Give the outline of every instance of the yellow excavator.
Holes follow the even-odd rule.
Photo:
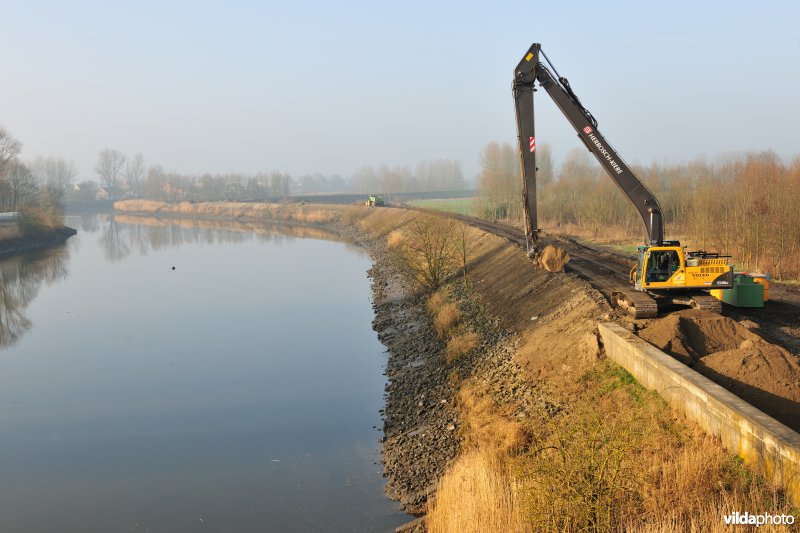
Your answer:
[[[380,207],[385,206],[385,202],[383,197],[379,195],[369,195],[369,196],[366,202],[366,206],[372,207],[376,207],[376,206]]]
[[[643,220],[647,234],[647,244],[637,247],[638,257],[637,265],[630,272],[631,288],[621,288],[612,292],[612,304],[626,309],[636,318],[656,317],[659,304],[672,303],[721,312],[721,301],[705,291],[712,289],[732,289],[734,282],[734,271],[726,256],[702,251],[688,251],[677,240],[665,240],[662,211],[658,202],[652,193],[637,177],[597,129],[597,121],[576,96],[566,78],[560,76],[538,44],[533,43],[514,71],[513,90],[516,114],[520,161],[523,179],[523,206],[529,255],[538,255],[538,236],[536,204],[536,147],[534,113],[534,95],[536,83],[547,92],[576,131],[580,139],[635,207]]]

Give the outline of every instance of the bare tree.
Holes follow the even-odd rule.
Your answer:
[[[62,158],[48,157],[38,157],[29,163],[30,171],[40,187],[49,185],[56,188],[66,190],[73,182],[77,174],[77,169],[74,162],[66,160]]]
[[[7,211],[17,211],[22,207],[33,203],[36,201],[38,190],[35,179],[29,169],[22,163],[18,160],[13,160],[8,166],[4,183],[5,187],[0,188],[3,193],[0,197],[0,210]]]
[[[464,285],[468,284],[467,269],[470,260],[476,247],[477,243],[473,241],[470,235],[470,228],[465,222],[459,222],[455,225],[454,232],[454,242],[455,252],[462,271]]]
[[[434,290],[440,286],[448,277],[458,270],[458,251],[455,245],[455,234],[452,221],[443,217],[428,215],[421,215],[408,224],[402,231],[402,238],[398,246],[394,250],[397,265],[401,272],[409,279],[418,283],[425,289]]]
[[[166,198],[166,194],[164,189],[167,183],[167,178],[163,168],[161,165],[156,164],[149,167],[144,186],[144,192],[147,198],[159,200]]]
[[[125,155],[118,151],[106,148],[100,152],[97,163],[94,169],[103,185],[109,188],[119,186],[119,179],[126,160]]]
[[[18,157],[22,146],[20,142],[13,138],[7,130],[0,128],[0,180],[4,177],[13,161]]]
[[[64,203],[67,191],[77,175],[77,170],[74,163],[60,158],[49,157],[49,158],[38,157],[29,164],[31,172],[39,187],[39,197],[40,205],[45,213],[50,219],[51,224],[57,223],[63,213]]]
[[[540,192],[552,182],[554,177],[554,167],[551,147],[545,143],[537,144],[536,151],[536,159],[537,173],[536,177],[537,185],[537,192]]]
[[[513,147],[509,143],[501,144],[492,141],[484,149],[481,154],[481,173],[479,177],[479,183],[482,215],[488,218],[505,218],[515,222],[520,221],[522,212],[521,181],[519,170],[518,158]]]
[[[138,195],[141,193],[141,183],[146,173],[145,157],[140,153],[136,153],[128,162],[125,174],[125,178],[127,182],[129,192]]]
[[[285,198],[289,196],[290,190],[290,175],[276,171],[271,173],[270,178],[270,196],[278,198]]]

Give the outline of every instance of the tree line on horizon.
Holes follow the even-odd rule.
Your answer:
[[[4,129],[0,128],[0,212],[25,210],[29,213],[34,206],[50,220],[54,221],[62,215],[66,203],[86,204],[99,200],[112,200],[136,198],[169,201],[273,201],[306,194],[335,193],[381,194],[463,190],[467,188],[460,162],[452,159],[421,160],[413,171],[409,165],[362,166],[348,179],[336,174],[327,176],[320,173],[305,174],[295,177],[280,171],[247,173],[189,174],[167,171],[159,164],[148,164],[141,152],[130,156],[109,147],[100,151],[94,167],[94,179],[78,180],[78,171],[75,163],[62,158],[38,157],[26,162],[21,159],[22,144]]]
[[[361,167],[349,180],[337,174],[326,176],[320,173],[305,174],[298,177],[279,171],[247,173],[203,174],[186,174],[165,171],[159,164],[147,166],[141,153],[129,158],[117,150],[105,149],[100,152],[94,171],[99,181],[88,180],[78,184],[74,200],[88,201],[100,196],[114,199],[137,198],[166,201],[262,201],[288,198],[294,195],[325,193],[373,193],[386,194],[408,192],[454,191],[467,188],[460,162],[448,159],[439,159],[419,162],[414,171],[407,165],[391,166],[385,165]]]
[[[667,238],[680,240],[691,248],[719,252],[731,256],[738,268],[769,272],[776,278],[800,278],[800,156],[787,163],[770,150],[729,157],[715,163],[699,160],[677,164],[632,165],[633,171],[656,196],[664,214]],[[595,239],[635,242],[645,240],[644,226],[637,212],[621,191],[584,148],[578,147],[569,152],[558,169],[554,168],[549,146],[537,146],[537,201],[540,227]],[[516,148],[510,144],[489,143],[482,152],[477,209],[481,217],[507,220],[515,224],[522,224],[521,171]]]

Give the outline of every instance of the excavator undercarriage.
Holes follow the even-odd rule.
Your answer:
[[[721,301],[702,291],[697,291],[682,293],[670,293],[658,294],[628,289],[618,289],[612,292],[612,305],[626,310],[634,319],[645,318],[656,318],[659,313],[669,308],[677,306],[686,306],[696,309],[721,313]]]

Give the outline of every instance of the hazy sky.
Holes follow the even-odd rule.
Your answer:
[[[599,122],[599,128],[629,163],[676,162],[704,155],[711,159],[729,152],[772,149],[787,159],[800,153],[794,132],[800,119],[800,1],[653,2],[465,1],[214,2],[0,1],[0,25],[3,39],[0,84],[0,123],[24,144],[23,156],[49,155],[74,159],[80,170],[79,180],[94,179],[93,167],[99,151],[109,146],[128,154],[142,152],[148,161],[178,172],[284,170],[296,175],[316,171],[347,176],[364,164],[414,164],[421,159],[450,158],[461,160],[468,178],[479,170],[479,152],[488,141],[513,141],[516,135],[510,86],[514,67],[532,42],[538,42]],[[551,144],[558,159],[579,143],[574,132],[542,90],[537,101],[537,142]]]

